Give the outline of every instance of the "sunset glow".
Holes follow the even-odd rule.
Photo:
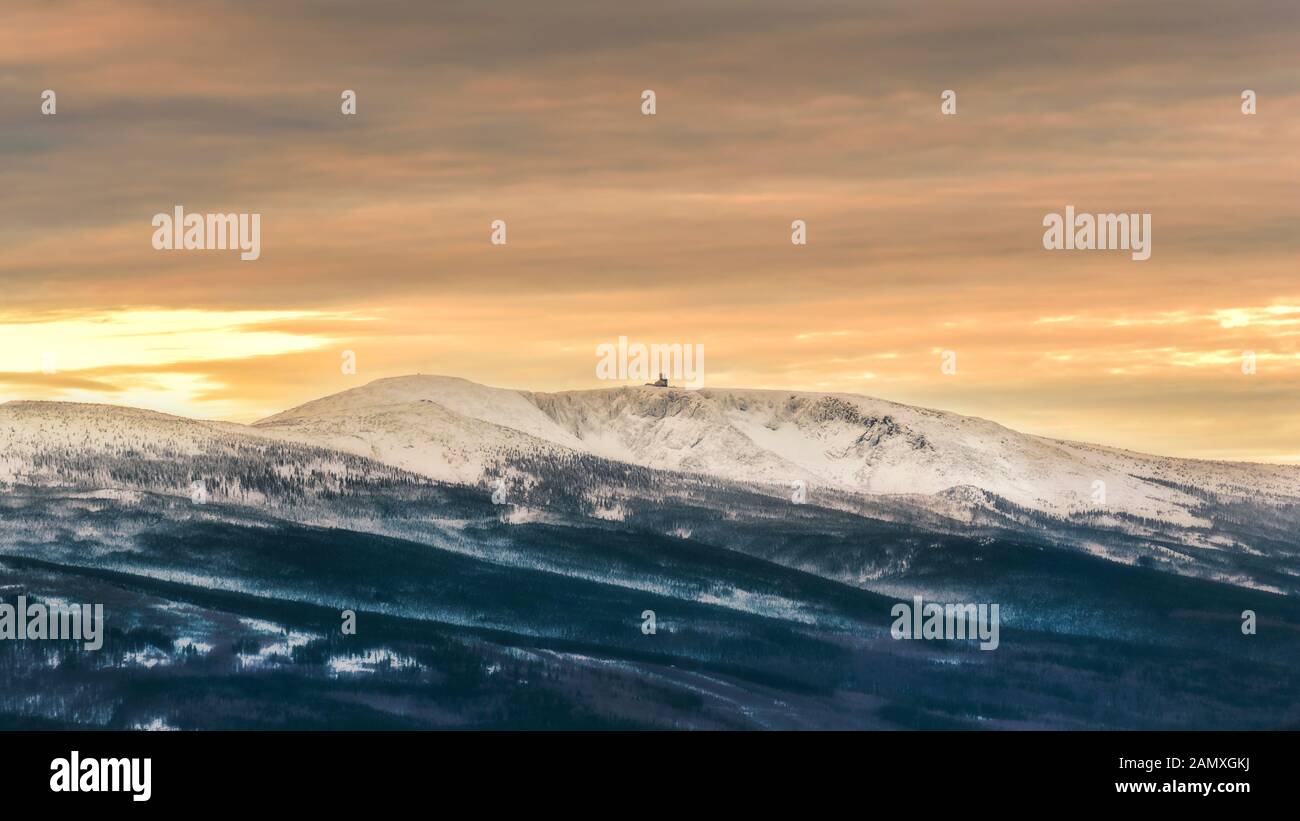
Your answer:
[[[744,17],[684,2],[630,30],[626,20],[516,3],[503,30],[467,7],[454,15],[417,7],[382,19],[322,14],[314,27],[297,26],[287,6],[309,16],[315,4],[210,3],[202,37],[186,29],[183,9],[136,3],[72,3],[57,17],[32,0],[17,0],[6,13],[22,23],[0,37],[1,211],[0,397],[126,403],[197,417],[247,421],[377,378],[423,371],[532,390],[609,387],[596,379],[596,347],[621,337],[703,344],[709,353],[706,386],[846,391],[982,416],[1022,431],[1173,455],[1271,461],[1300,461],[1300,285],[1297,280],[1300,86],[1292,49],[1300,19],[1242,14],[1227,31],[1218,3],[1180,3],[1180,50],[1171,49],[1145,8],[1115,2],[1084,10],[1030,1],[863,13],[851,3],[750,4]],[[1043,250],[1042,215],[1069,207],[1152,214],[1152,257]],[[155,252],[150,219],[179,205],[190,211],[261,213],[260,259],[219,251]],[[40,117],[38,91],[59,89],[59,115]],[[1078,16],[1106,20],[1109,6],[1124,29],[1080,28]],[[342,88],[358,90],[358,117],[338,115]],[[940,117],[940,91],[959,91],[959,116]],[[657,89],[658,114],[639,116],[641,89]],[[488,243],[492,220],[509,221],[509,245]],[[1241,89],[1259,93],[1259,115],[1241,116]],[[789,244],[791,220],[807,221],[808,245]],[[957,352],[957,374],[940,374],[939,351]],[[988,14],[1000,21],[987,38],[968,35]],[[340,373],[342,352],[356,352],[357,375]],[[1242,374],[1244,353],[1254,353],[1257,372]]]

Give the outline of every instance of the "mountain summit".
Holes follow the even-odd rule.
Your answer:
[[[1197,513],[1206,496],[1246,496],[1256,499],[1300,500],[1300,468],[1171,458],[1020,433],[986,420],[856,395],[772,390],[716,389],[688,390],[648,386],[543,393],[487,387],[463,379],[441,376],[406,376],[379,380],[299,406],[253,424],[261,432],[362,455],[441,480],[474,484],[502,454],[578,452],[649,468],[699,474],[735,482],[787,485],[800,482],[851,494],[940,494],[974,488],[1030,510],[1056,515],[1104,510],[1195,527],[1209,524]]]
[[[406,534],[409,524],[389,513],[359,521],[328,500],[363,492],[375,499],[415,498],[432,511],[434,497],[487,506],[504,523],[610,523],[671,538],[702,538],[856,585],[924,558],[922,532],[968,539],[1007,538],[1279,592],[1297,589],[1296,519],[1300,512],[1300,467],[1168,458],[1020,433],[986,420],[855,395],[788,391],[639,386],[546,393],[489,387],[454,377],[420,375],[384,379],[319,399],[248,425],[198,421],[128,408],[53,402],[13,402],[0,406],[0,484],[121,496],[201,496],[307,522]],[[457,541],[458,516],[433,513],[435,531]],[[888,537],[835,541],[862,528],[895,528]],[[770,530],[777,522],[797,533],[775,548]]]

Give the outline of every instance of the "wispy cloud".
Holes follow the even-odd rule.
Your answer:
[[[0,32],[0,282],[4,287],[0,389],[15,397],[89,397],[243,420],[381,375],[431,370],[540,389],[594,386],[593,345],[621,335],[706,343],[712,383],[861,390],[866,377],[877,394],[988,416],[1033,430],[1187,455],[1297,453],[1300,437],[1281,400],[1300,385],[1295,284],[1300,76],[1292,69],[1300,22],[1290,0],[1159,0],[1150,3],[916,2],[668,0],[652,16],[597,2],[386,2],[209,0],[187,3],[10,0]],[[1043,254],[1040,219],[1070,203],[1086,211],[1143,211],[1154,215],[1154,256],[1140,266],[1113,256]],[[180,203],[192,211],[262,213],[262,259],[248,264],[223,254],[161,254],[150,249],[150,216]],[[956,350],[958,374],[940,375],[933,351]],[[510,245],[490,246],[488,224],[508,219]],[[1248,379],[1230,361],[1250,349],[1261,368]],[[339,116],[339,93],[357,90],[359,116]],[[939,116],[940,91],[958,91],[958,116]],[[39,116],[39,92],[57,90],[59,114]],[[1239,114],[1241,89],[1259,92],[1259,115]],[[809,245],[789,245],[791,219],[807,221]],[[658,115],[639,115],[639,92],[657,90]],[[357,352],[357,377],[338,372],[343,349]],[[58,374],[39,373],[45,349],[58,350]]]

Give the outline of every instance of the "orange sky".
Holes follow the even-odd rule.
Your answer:
[[[857,392],[983,416],[1026,431],[1177,455],[1300,462],[1300,159],[1300,12],[1293,2],[1012,3],[666,2],[642,13],[623,3],[196,2],[181,4],[8,1],[0,37],[0,398],[56,398],[140,405],[193,416],[249,420],[371,379],[418,371],[530,389],[597,388],[595,346],[618,339],[705,344],[706,384]],[[1084,212],[1151,212],[1154,253],[1142,263],[1121,252],[1046,252],[1041,218],[1069,204]],[[255,262],[221,251],[155,252],[150,217],[180,204],[192,212],[260,212],[263,254]],[[339,114],[341,90],[358,91],[358,116]],[[508,221],[508,245],[488,243],[491,220]],[[791,220],[808,222],[809,245],[790,245]],[[958,92],[957,116],[939,114],[942,90]],[[57,115],[40,115],[40,92],[57,91]],[[658,93],[658,114],[640,115],[644,88]],[[1240,92],[1257,91],[1258,114],[1241,114]],[[356,351],[358,374],[340,374],[341,351]],[[957,352],[957,374],[939,372],[942,350]],[[1245,350],[1256,352],[1257,374],[1241,374]]]

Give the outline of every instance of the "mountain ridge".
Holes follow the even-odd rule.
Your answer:
[[[684,389],[635,386],[555,392],[518,391],[483,386],[457,377],[417,376],[385,378],[307,403],[253,423],[252,428],[290,436],[325,430],[336,444],[360,438],[381,454],[408,448],[411,438],[457,440],[457,433],[474,426],[487,450],[559,448],[657,469],[701,473],[735,481],[790,485],[800,481],[860,494],[916,493],[934,495],[959,486],[977,486],[1028,508],[1061,515],[1107,507],[1135,515],[1197,523],[1189,512],[1199,501],[1178,487],[1186,485],[1208,494],[1261,495],[1300,500],[1300,466],[1163,457],[1106,446],[1024,434],[990,420],[852,394],[756,389]],[[452,475],[412,458],[393,457],[401,467],[444,479],[475,481],[471,472]],[[390,429],[377,429],[375,414],[395,415],[399,406],[407,417]],[[491,433],[500,428],[529,437],[505,443]],[[454,417],[427,409],[434,404]],[[484,430],[467,420],[496,426]]]
[[[74,409],[77,416],[130,412],[162,424],[185,423],[238,434],[279,439],[346,452],[443,481],[477,485],[508,454],[582,453],[654,469],[703,474],[741,483],[829,488],[861,495],[904,494],[938,495],[962,486],[979,488],[1026,508],[1060,516],[1105,509],[1192,526],[1202,524],[1192,512],[1205,494],[1300,501],[1300,466],[1167,457],[1108,446],[1023,433],[990,420],[854,394],[764,389],[688,389],[635,386],[543,392],[485,386],[463,378],[437,375],[409,375],[384,378],[306,402],[246,425],[195,419],[120,405],[21,401],[4,403],[0,424],[27,408]]]
[[[1300,589],[1300,551],[1293,533],[1300,513],[1300,468],[1176,459],[1023,434],[991,421],[847,394],[737,389],[685,390],[635,386],[549,393],[487,387],[455,377],[418,376],[383,379],[304,403],[249,425],[206,421],[113,405],[27,402],[0,404],[0,486],[56,491],[154,492],[187,498],[197,486],[215,502],[249,505],[279,517],[451,544],[467,522],[538,523],[624,528],[685,540],[701,539],[857,585],[905,572],[935,544],[995,537],[1086,553],[1122,564],[1139,563],[1273,591]],[[351,513],[330,499],[371,499],[389,512]],[[409,520],[385,499],[422,499],[420,518]],[[476,515],[450,512],[475,498]],[[780,521],[788,536],[777,538],[771,528]],[[438,513],[449,498],[463,500]]]

